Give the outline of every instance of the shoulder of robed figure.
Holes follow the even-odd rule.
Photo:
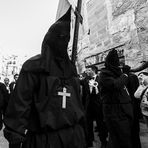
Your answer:
[[[39,55],[41,54],[37,55],[33,57],[32,57],[26,61],[24,63],[22,67],[22,70],[25,71],[33,71],[31,72],[35,71],[33,72],[38,71],[39,71],[40,68],[41,70],[41,55]]]
[[[5,84],[1,82],[0,83],[0,88],[5,87]]]

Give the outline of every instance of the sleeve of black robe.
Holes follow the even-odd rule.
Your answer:
[[[112,76],[105,76],[101,74],[100,73],[100,77],[101,83],[103,86],[104,87],[107,89],[111,91],[115,89],[118,90],[119,90],[127,84],[128,80],[128,76],[127,76],[124,74],[123,73],[120,77],[116,77],[116,78]]]
[[[21,72],[15,88],[12,95],[11,95],[4,120],[4,124],[5,124],[4,134],[5,138],[10,142],[8,143],[19,143],[23,141],[24,140],[25,132],[28,123],[28,119],[30,112],[32,100],[32,96],[34,87],[34,81],[33,76],[31,73],[25,72],[22,70]]]

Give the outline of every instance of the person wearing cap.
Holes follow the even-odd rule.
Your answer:
[[[145,122],[148,128],[148,72],[140,72],[138,75],[139,80],[139,84],[140,84],[134,95],[135,95],[136,98],[140,99],[141,103],[140,104],[142,114]]]
[[[22,147],[23,148],[85,148],[86,144],[85,139],[84,126],[84,112],[80,97],[80,84],[79,79],[77,75],[76,68],[69,58],[67,51],[68,44],[70,39],[70,30],[71,8],[65,14],[50,27],[43,40],[41,54],[34,57],[26,61],[23,65],[17,82],[13,93],[9,101],[4,121],[6,127],[4,130],[4,135],[11,145],[12,148]]]
[[[122,73],[120,66],[119,58],[118,55],[117,50],[113,49],[112,48],[106,57],[105,62],[105,67],[101,69],[100,74],[99,80],[100,94],[103,104],[103,112],[104,118],[109,134],[109,141],[108,145],[114,148],[133,148],[132,141],[132,136],[131,132],[133,123],[133,108],[131,102],[131,98],[126,86],[128,79],[128,75],[124,73]]]

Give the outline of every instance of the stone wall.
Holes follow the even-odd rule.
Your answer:
[[[90,29],[90,33],[89,37],[90,41],[89,50],[87,48],[87,52],[89,56],[94,55],[96,54],[117,46],[125,44],[124,45],[124,49],[125,63],[130,65],[132,67],[139,65],[141,61],[147,61],[148,59],[148,4],[147,0],[89,0],[86,5],[88,9],[87,8],[88,18],[88,25]],[[81,59],[87,58],[82,56],[81,56]],[[85,50],[80,54],[82,55],[85,51]]]
[[[112,23],[116,25],[113,25],[118,28],[117,30],[113,32],[110,29],[111,36],[112,34],[113,44],[119,43],[118,44],[125,42],[125,62],[131,66],[134,67],[139,64],[140,64],[140,62],[144,60],[148,60],[148,43],[147,39],[148,33],[148,29],[147,25],[148,21],[148,4],[146,0],[111,0],[112,8],[112,14],[113,20],[112,18]],[[111,26],[109,26],[112,30]]]

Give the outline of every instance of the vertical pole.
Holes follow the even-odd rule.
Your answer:
[[[74,32],[73,44],[72,49],[72,62],[75,64],[76,59],[77,55],[77,47],[78,41],[79,27],[81,17],[80,19],[79,15],[76,15],[75,25]],[[82,0],[78,0],[77,5],[76,11],[77,11],[80,15],[81,11]]]

